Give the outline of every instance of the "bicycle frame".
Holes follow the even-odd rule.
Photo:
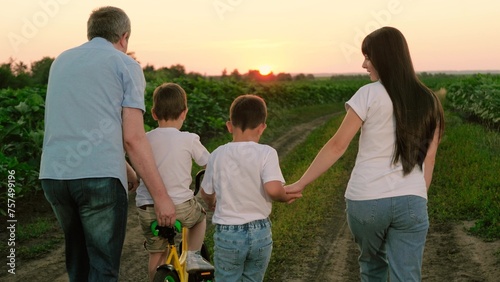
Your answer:
[[[152,233],[156,236],[160,236],[167,239],[168,243],[168,254],[165,261],[165,264],[159,266],[155,275],[154,281],[178,281],[172,276],[178,276],[179,282],[198,281],[213,281],[213,271],[201,272],[193,272],[190,280],[190,275],[187,271],[186,263],[188,251],[188,237],[189,229],[181,226],[180,222],[177,220],[173,227],[159,227],[157,221],[154,221],[151,226]],[[204,169],[196,175],[196,187],[194,192],[194,196],[198,193],[202,177],[204,173]],[[179,255],[174,239],[176,234],[177,233],[181,232],[181,254]],[[167,278],[163,278],[161,274],[166,274]]]
[[[177,247],[169,242],[169,253],[164,264],[168,265],[172,265],[177,272],[179,276],[180,281],[188,281],[188,274],[186,271],[186,263],[188,248],[187,232],[190,231],[184,227],[182,229],[182,243],[181,254],[180,257],[177,251]]]

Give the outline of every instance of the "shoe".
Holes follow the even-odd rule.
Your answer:
[[[199,251],[188,251],[186,262],[186,270],[188,273],[202,271],[213,271],[214,267],[207,261],[201,256]]]

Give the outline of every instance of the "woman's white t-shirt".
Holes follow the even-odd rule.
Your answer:
[[[403,169],[400,163],[394,165],[392,161],[395,148],[395,122],[392,102],[383,85],[378,81],[361,87],[346,104],[346,109],[351,108],[363,121],[359,142],[359,148],[354,168],[345,193],[345,197],[350,200],[368,200],[408,195],[416,195],[427,199],[427,190],[422,170],[417,165],[410,174],[403,176]]]

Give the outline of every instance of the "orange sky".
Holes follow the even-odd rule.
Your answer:
[[[0,10],[2,20],[0,45],[1,55],[0,62],[6,62],[11,58],[29,64],[46,56],[55,57],[63,51],[86,41],[86,22],[92,9],[99,6],[112,5],[124,9],[132,20],[132,33],[129,48],[143,65],[150,64],[158,67],[182,64],[187,70],[210,75],[218,75],[225,69],[229,72],[237,68],[241,73],[268,64],[274,72],[307,73],[330,73],[365,72],[361,67],[362,59],[358,46],[365,35],[376,28],[387,25],[393,26],[401,30],[408,40],[416,71],[500,70],[500,0],[476,1],[384,0],[359,1],[303,0],[195,0],[180,1],[154,0],[133,1],[23,0],[3,0],[9,7]]]

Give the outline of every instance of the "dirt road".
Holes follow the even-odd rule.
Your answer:
[[[470,227],[472,222],[432,224],[428,236],[424,258],[423,273],[423,281],[488,281],[500,281],[500,265],[494,253],[500,251],[500,241],[487,243],[466,234],[465,228]],[[327,235],[316,239],[310,250],[309,260],[305,260],[301,266],[289,266],[290,270],[294,270],[283,274],[283,281],[340,281],[344,282],[359,281],[358,268],[356,260],[357,250],[351,238],[343,209],[334,210],[326,219]],[[64,246],[62,245],[45,257],[27,262],[20,262],[15,275],[7,274],[4,265],[0,274],[0,281],[44,281],[63,282],[68,281],[65,268],[64,257]],[[120,280],[138,282],[147,281],[146,266],[148,257],[141,247],[142,241],[136,215],[133,194],[130,199],[127,233],[122,258]],[[302,142],[310,131],[327,120],[330,116],[317,119],[306,124],[297,125],[279,139],[270,144],[276,148],[281,156],[288,153],[292,148]]]

